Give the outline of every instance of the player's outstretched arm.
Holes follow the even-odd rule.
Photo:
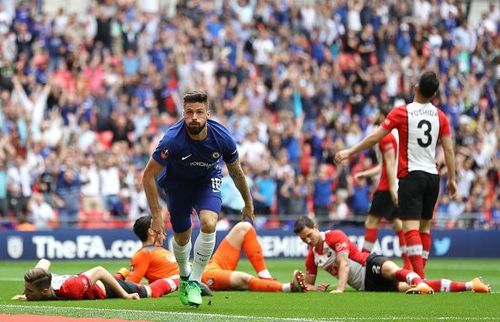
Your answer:
[[[367,170],[363,171],[357,172],[354,177],[357,181],[357,179],[366,178],[370,178],[379,174],[381,170],[381,166],[380,165],[376,165],[376,166]]]
[[[155,245],[162,245],[164,238],[164,223],[159,202],[159,196],[156,183],[156,177],[162,172],[163,166],[151,157],[144,170],[143,175],[142,181],[145,193],[152,216],[151,229],[156,232],[155,241]]]
[[[245,175],[238,159],[233,162],[226,165],[227,166],[229,174],[234,182],[242,197],[245,203],[245,207],[242,210],[242,214],[243,220],[248,219],[253,222],[255,218],[252,197],[248,185],[246,181]]]
[[[335,156],[335,162],[339,163],[349,158],[350,156],[358,154],[360,152],[373,146],[383,138],[388,132],[385,128],[379,127],[373,132],[362,140],[362,141],[350,148],[339,151]]]
[[[121,298],[128,299],[132,299],[136,300],[139,299],[139,295],[137,293],[129,294],[125,291],[111,274],[104,268],[100,266],[97,266],[83,273],[89,278],[92,284],[96,283],[97,281],[101,281],[105,286],[109,287]]]

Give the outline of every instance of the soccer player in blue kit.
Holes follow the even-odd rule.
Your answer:
[[[179,265],[181,280],[179,287],[179,296],[183,305],[199,306],[202,302],[200,286],[201,275],[214,250],[216,225],[221,207],[221,183],[222,175],[219,163],[222,158],[226,164],[229,172],[245,203],[242,213],[242,219],[254,220],[254,211],[251,194],[239,161],[237,147],[228,130],[219,123],[208,119],[210,115],[207,93],[192,91],[185,94],[183,98],[184,107],[183,118],[167,130],[146,166],[143,175],[143,183],[145,192],[152,215],[151,229],[156,233],[156,244],[162,244],[165,238],[164,231],[164,223],[159,202],[156,180],[159,187],[165,190],[170,218],[174,233],[173,252]],[[189,261],[192,246],[191,241],[191,215],[193,207],[197,211],[200,221],[201,230],[194,245],[194,256],[192,270]]]

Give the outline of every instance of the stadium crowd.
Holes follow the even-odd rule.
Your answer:
[[[500,228],[500,101],[500,7],[493,3],[476,26],[469,25],[462,2],[453,0],[401,0],[275,1],[237,0],[201,1],[151,0],[147,1],[106,0],[89,2],[86,15],[69,14],[62,8],[54,15],[45,14],[36,1],[3,1],[0,8],[0,210],[5,228],[12,222],[19,229],[44,229],[58,227],[121,227],[148,212],[141,182],[141,173],[152,151],[165,130],[177,120],[182,112],[182,94],[189,89],[201,89],[209,94],[213,118],[226,125],[239,145],[239,151],[252,191],[259,224],[270,225],[276,215],[315,214],[317,218],[329,221],[355,220],[366,215],[376,182],[367,179],[354,180],[354,173],[373,167],[376,159],[373,152],[367,152],[343,165],[334,164],[335,152],[358,142],[377,125],[379,111],[411,101],[413,85],[423,70],[432,69],[440,74],[440,92],[433,103],[445,111],[451,122],[456,145],[458,196],[453,201],[443,194],[438,203],[436,225],[443,227],[461,226],[461,214],[475,214],[473,227]],[[222,187],[224,214],[236,215],[244,204],[230,178],[226,175]]]

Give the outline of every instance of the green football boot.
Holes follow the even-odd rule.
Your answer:
[[[201,288],[200,287],[199,283],[195,281],[189,281],[186,286],[185,291],[187,299],[189,305],[198,307],[198,306],[202,304]]]
[[[186,290],[188,285],[188,277],[180,277],[180,280],[178,292],[180,300],[183,305],[187,305],[189,304],[188,297]]]

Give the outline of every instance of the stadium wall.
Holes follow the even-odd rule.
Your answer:
[[[55,259],[121,259],[130,258],[141,245],[131,230],[126,229],[112,230],[68,230],[29,232],[8,231],[0,233],[0,260],[32,260],[40,258]],[[456,258],[472,257],[477,258],[500,258],[500,232],[496,231],[440,230],[435,230],[433,234],[433,247],[431,251],[431,257]],[[258,235],[266,258],[304,258],[307,252],[307,247],[292,231],[276,230],[261,230]],[[390,230],[381,230],[373,251],[388,257],[400,257],[400,253],[397,239]],[[359,228],[343,229],[351,240],[360,246],[363,241],[364,230]],[[221,241],[228,232],[220,230],[217,234],[217,244]],[[171,246],[172,233],[166,242]]]

